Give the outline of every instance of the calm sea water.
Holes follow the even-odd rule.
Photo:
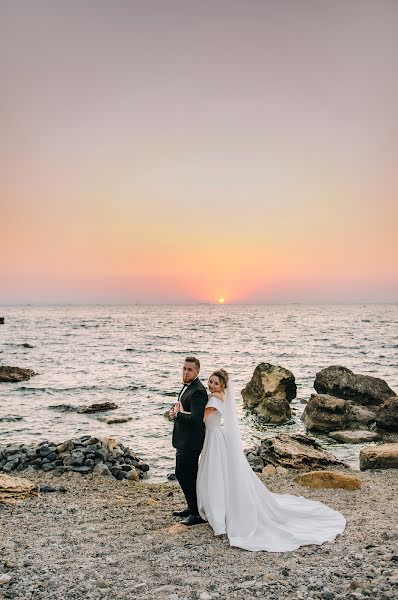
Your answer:
[[[238,391],[249,381],[256,365],[262,361],[281,365],[295,373],[299,396],[292,402],[295,420],[291,424],[275,427],[261,425],[243,410],[240,393],[237,398],[242,434],[246,447],[258,442],[258,438],[281,432],[304,431],[300,416],[311,393],[316,372],[329,365],[341,364],[359,373],[382,377],[398,393],[398,305],[263,305],[115,306],[101,305],[79,306],[28,306],[0,307],[0,315],[5,316],[5,324],[0,326],[0,364],[32,368],[40,374],[26,382],[0,385],[0,444],[10,442],[35,443],[44,439],[59,441],[85,434],[116,437],[134,449],[150,466],[151,480],[164,480],[167,473],[173,471],[174,451],[171,445],[172,424],[163,416],[181,387],[181,366],[186,354],[196,354],[202,362],[201,377],[204,382],[214,368],[224,367],[231,373]],[[94,416],[53,408],[62,405],[80,405],[111,400],[120,407],[109,416],[128,415],[134,419],[124,424],[107,425]],[[344,445],[319,437],[317,438],[340,458],[357,468],[360,446]],[[34,345],[31,349],[22,347],[25,342]]]

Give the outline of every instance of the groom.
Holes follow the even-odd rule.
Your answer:
[[[199,456],[203,446],[205,434],[204,412],[208,399],[206,390],[198,377],[200,369],[200,362],[196,357],[188,356],[183,365],[183,387],[179,393],[178,402],[170,411],[170,416],[174,421],[172,444],[176,451],[176,463],[175,474],[185,496],[188,507],[181,511],[173,511],[173,516],[186,517],[180,523],[189,526],[204,522],[199,513],[197,503],[196,484]],[[179,404],[180,404],[186,413],[179,411]]]

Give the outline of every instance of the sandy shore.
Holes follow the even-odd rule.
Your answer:
[[[342,536],[321,546],[308,546],[291,553],[253,553],[230,547],[226,536],[214,537],[208,524],[187,528],[171,517],[171,509],[185,506],[177,484],[137,483],[70,473],[58,478],[49,473],[28,473],[26,477],[46,485],[65,486],[67,492],[43,493],[18,505],[0,505],[0,572],[11,575],[10,583],[0,586],[0,599],[33,599],[165,599],[169,600],[225,598],[249,600],[253,598],[285,599],[296,598],[366,598],[394,599],[398,593],[398,472],[391,471],[359,473],[364,485],[361,490],[353,492],[341,490],[310,490],[299,486],[292,481],[294,473],[287,476],[261,477],[271,491],[291,493],[326,502],[347,517],[347,528]]]

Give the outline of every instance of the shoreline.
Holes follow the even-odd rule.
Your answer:
[[[293,552],[280,553],[250,552],[230,547],[226,535],[215,537],[208,524],[186,528],[170,515],[172,510],[184,506],[182,492],[176,483],[133,482],[72,473],[55,476],[51,473],[16,473],[16,475],[42,484],[66,487],[66,492],[44,493],[15,505],[0,505],[0,529],[2,533],[0,572],[11,575],[10,583],[0,586],[0,600],[59,599],[165,599],[169,600],[226,598],[248,600],[255,598],[286,599],[368,597],[389,600],[394,598],[398,582],[398,532],[394,528],[398,494],[398,479],[394,469],[382,471],[351,472],[362,480],[364,486],[355,492],[338,489],[313,490],[292,482],[297,472],[269,477],[260,474],[260,478],[272,492],[300,495],[324,502],[344,514],[347,520],[346,530],[333,541],[319,546],[304,546]]]

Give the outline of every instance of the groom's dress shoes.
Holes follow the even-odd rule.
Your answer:
[[[185,509],[181,511],[173,511],[172,514],[173,516],[180,517],[188,517],[191,513],[190,509],[188,508]]]
[[[181,521],[181,524],[188,526],[196,525],[205,522],[204,518],[203,520],[199,515],[192,515],[192,514],[188,516],[188,517]]]

